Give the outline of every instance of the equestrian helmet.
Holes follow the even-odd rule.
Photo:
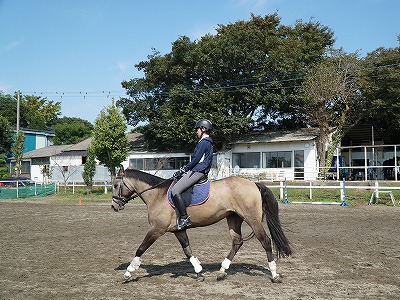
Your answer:
[[[208,130],[212,130],[213,128],[212,124],[209,120],[205,119],[200,119],[200,120],[196,122],[196,124],[194,128],[196,129],[197,128],[204,127],[208,132]]]

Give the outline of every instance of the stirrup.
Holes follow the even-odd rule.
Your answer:
[[[176,230],[182,230],[191,226],[192,224],[190,218],[190,216],[186,215],[187,216],[182,216],[178,217],[177,221]]]

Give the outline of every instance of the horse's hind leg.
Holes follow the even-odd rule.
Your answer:
[[[227,277],[226,271],[230,266],[231,262],[238,251],[243,244],[243,240],[241,231],[241,227],[243,220],[242,218],[235,214],[232,214],[227,217],[227,221],[229,229],[230,234],[232,239],[232,245],[231,249],[229,253],[222,263],[219,272],[217,276],[217,280],[221,280]]]
[[[266,233],[266,232],[261,222],[257,222],[253,224],[249,224],[253,230],[254,233],[257,238],[266,252],[268,261],[269,268],[271,273],[271,278],[272,282],[280,282],[281,280],[280,276],[276,271],[276,265],[272,251],[272,245],[271,240]]]
[[[186,230],[181,230],[183,231],[179,231],[175,232],[175,235],[179,241],[186,256],[190,261],[193,266],[197,276],[197,279],[202,280],[204,280],[204,278],[202,274],[201,275],[202,267],[200,261],[195,257],[192,255],[192,251],[190,246],[189,239],[187,235]]]

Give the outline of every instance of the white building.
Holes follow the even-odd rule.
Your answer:
[[[258,132],[245,135],[231,143],[231,149],[227,152],[219,154],[218,162],[220,168],[218,177],[224,177],[230,174],[234,175],[238,174],[251,177],[254,176],[260,179],[281,180],[285,179],[290,180],[315,180],[318,175],[318,164],[316,144],[316,139],[318,136],[318,129],[312,128],[308,128],[292,131]],[[229,172],[225,169],[229,166]]]
[[[303,129],[294,131],[281,131],[265,133],[255,133],[243,136],[231,144],[229,150],[215,154],[213,167],[210,173],[210,179],[224,178],[233,175],[239,175],[274,180],[292,180],[296,179],[303,180],[316,180],[318,167],[315,141],[318,131],[314,129]],[[86,160],[87,150],[91,142],[91,138],[74,145],[50,146],[24,153],[23,160],[30,165],[30,177],[37,182],[44,182],[48,180],[65,182],[83,182],[82,175],[83,168]],[[171,177],[175,171],[190,161],[192,153],[148,151],[145,147],[145,143],[143,135],[139,133],[131,133],[127,135],[131,149],[126,160],[122,163],[125,168],[129,167],[139,169],[166,178]],[[102,182],[110,180],[110,175],[107,168],[99,165],[96,169],[94,181]]]

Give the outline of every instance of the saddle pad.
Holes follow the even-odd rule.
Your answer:
[[[209,197],[211,183],[212,182],[208,181],[207,182],[200,184],[195,184],[192,189],[190,188],[182,194],[182,196],[186,201],[185,197],[190,197],[190,204],[187,206],[193,206],[200,205],[207,201]],[[174,208],[175,208],[175,206],[173,202],[171,192],[172,188],[175,183],[175,180],[170,186],[167,193],[167,199],[170,205]]]

